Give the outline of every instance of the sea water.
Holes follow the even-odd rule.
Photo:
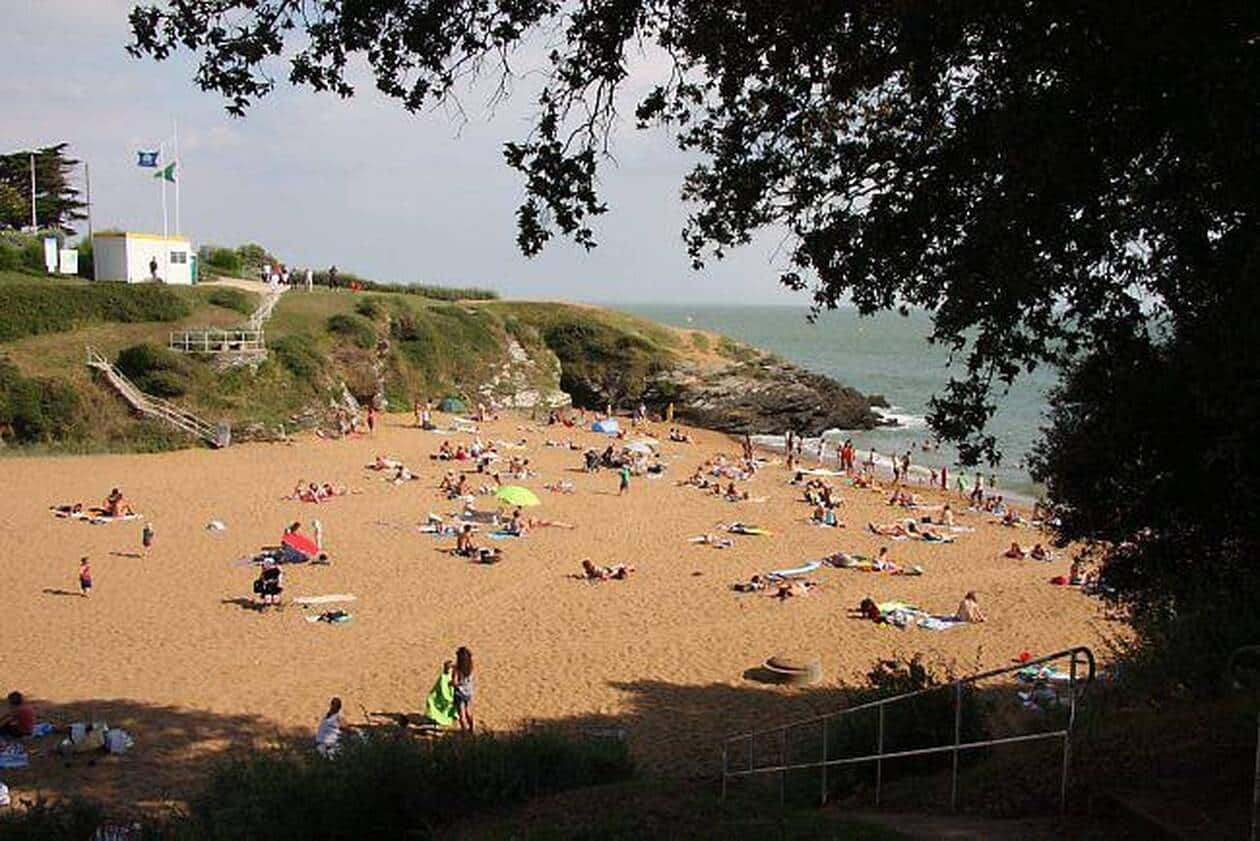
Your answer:
[[[712,331],[766,350],[866,393],[884,395],[891,408],[876,411],[898,425],[868,430],[824,432],[828,461],[835,459],[836,442],[852,437],[862,463],[874,448],[879,463],[887,469],[892,456],[910,451],[912,465],[936,469],[948,464],[951,478],[961,473],[953,447],[935,443],[925,420],[929,398],[942,390],[951,376],[965,376],[965,358],[950,363],[948,348],[926,342],[931,329],[930,316],[921,312],[860,317],[854,309],[844,308],[820,314],[813,324],[807,320],[808,308],[789,306],[699,306],[630,304],[616,308],[676,327]],[[1046,391],[1055,383],[1055,371],[1043,367],[1020,378],[1007,392],[994,395],[998,410],[987,430],[996,437],[1003,459],[997,467],[982,465],[979,470],[986,488],[995,480],[997,492],[1027,498],[1040,496],[1043,490],[1029,476],[1025,460],[1045,421]],[[818,439],[806,440],[805,448],[817,454]],[[968,467],[964,476],[973,482],[978,469]],[[775,439],[764,438],[759,443],[770,444]]]

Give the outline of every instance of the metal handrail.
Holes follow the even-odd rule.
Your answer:
[[[729,779],[772,773],[780,774],[780,800],[784,798],[786,772],[816,768],[822,771],[822,804],[827,801],[827,768],[869,762],[876,763],[875,801],[878,807],[882,783],[883,760],[952,752],[951,810],[957,808],[959,758],[962,751],[991,746],[1056,738],[1064,739],[1060,802],[1061,809],[1066,807],[1071,735],[1076,715],[1076,704],[1096,675],[1096,662],[1091,650],[1084,646],[1078,646],[1022,662],[961,678],[944,684],[873,701],[822,715],[790,722],[770,728],[730,735],[723,741],[722,778],[722,795],[725,799]],[[966,742],[961,740],[961,703],[963,686],[989,678],[1016,672],[1066,657],[1070,657],[1069,686],[1070,705],[1067,725],[1062,729],[1032,734]],[[902,751],[884,752],[884,711],[887,706],[930,693],[954,689],[955,737],[951,744]],[[828,724],[832,721],[869,709],[878,709],[877,752],[863,756],[828,759]],[[821,760],[788,764],[786,754],[787,734],[790,730],[816,724],[822,724]],[[780,759],[779,764],[754,767],[754,746],[757,738],[779,735]],[[729,762],[732,744],[748,744],[748,768],[732,769]],[[1083,658],[1088,670],[1078,691],[1077,658]]]

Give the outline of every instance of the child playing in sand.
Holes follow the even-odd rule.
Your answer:
[[[88,557],[82,557],[79,564],[78,577],[80,592],[83,597],[89,597],[92,587],[92,576]]]
[[[618,470],[619,482],[619,488],[618,495],[620,496],[628,492],[630,485],[630,470],[628,466],[623,464]]]
[[[146,557],[152,545],[155,534],[151,524],[146,522],[142,530],[142,541],[143,553]]]

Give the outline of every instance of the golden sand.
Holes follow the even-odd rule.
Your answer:
[[[1000,557],[1012,539],[1030,545],[1040,534],[1001,527],[988,515],[961,512],[957,522],[977,529],[949,545],[887,541],[865,532],[866,521],[889,522],[907,515],[879,494],[843,486],[845,529],[806,526],[807,508],[782,465],[765,468],[745,487],[768,502],[730,503],[675,483],[716,452],[738,455],[738,447],[723,435],[692,429],[696,444],[670,444],[656,428],[669,469],[664,479],[634,478],[629,495],[618,498],[614,472],[580,473],[581,452],[543,447],[547,438],[603,447],[606,436],[508,418],[481,426],[482,440],[524,440],[539,477],[525,481],[544,501],[531,514],[574,523],[577,529],[543,528],[500,544],[508,559],[487,567],[447,553],[453,542],[416,531],[429,511],[447,515],[456,508],[435,490],[447,464],[427,458],[443,440],[471,440],[416,430],[405,415],[383,417],[374,437],[329,441],[307,436],[292,444],[256,444],[159,454],[0,460],[0,478],[9,498],[0,521],[4,686],[28,692],[42,717],[59,723],[91,717],[131,730],[137,746],[122,759],[66,769],[49,757],[54,739],[43,739],[30,769],[0,774],[17,793],[79,791],[139,802],[174,796],[218,751],[263,738],[309,738],[331,695],[341,695],[348,711],[419,711],[441,664],[460,644],[476,655],[478,724],[504,730],[533,720],[623,726],[636,757],[652,769],[712,774],[726,732],[832,709],[840,684],[859,678],[880,656],[925,650],[963,671],[1005,665],[1021,650],[1041,653],[1100,640],[1098,602],[1047,580],[1067,572],[1067,560],[1042,563]],[[332,566],[287,565],[285,597],[353,592],[352,623],[309,624],[298,606],[260,613],[245,608],[257,570],[233,562],[277,540],[288,522],[321,519]],[[923,577],[897,577],[824,568],[813,576],[822,586],[810,596],[781,601],[764,594],[735,595],[729,583],[841,550],[870,554],[886,544],[896,562],[924,566]],[[908,601],[934,613],[952,613],[965,590],[978,590],[989,622],[943,632],[900,630],[850,618],[849,611],[865,596]],[[95,526],[51,517],[50,504],[97,501],[118,485],[157,531],[154,549],[140,558],[140,521]],[[742,676],[770,655],[784,650],[819,653],[825,682],[809,691],[761,686]],[[773,529],[773,537],[739,537],[723,551],[686,540],[733,519]],[[358,492],[320,505],[282,500],[299,479],[347,485]],[[630,580],[589,584],[572,578],[582,558],[637,566]],[[396,487],[362,467],[377,453],[400,457],[422,478]],[[79,556],[91,557],[96,587],[88,600],[73,595]],[[577,486],[574,494],[548,494],[542,485],[566,478]],[[212,519],[227,524],[222,533],[205,529]]]

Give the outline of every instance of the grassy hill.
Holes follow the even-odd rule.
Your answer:
[[[684,361],[711,364],[718,339],[695,342],[688,335],[624,314],[577,305],[496,301],[454,302],[412,293],[297,290],[284,294],[266,328],[269,356],[262,364],[226,366],[214,358],[166,351],[170,331],[196,327],[239,326],[258,303],[258,294],[212,283],[193,287],[129,286],[0,271],[0,439],[8,445],[75,451],[159,449],[188,444],[182,436],[133,417],[119,399],[84,366],[86,345],[117,361],[142,388],[174,400],[213,421],[227,420],[236,428],[292,426],[295,415],[316,416],[346,389],[362,402],[381,392],[394,410],[409,408],[413,400],[457,395],[472,401],[491,398],[508,403],[523,393],[554,395],[561,388],[588,405],[638,400],[648,376]]]

